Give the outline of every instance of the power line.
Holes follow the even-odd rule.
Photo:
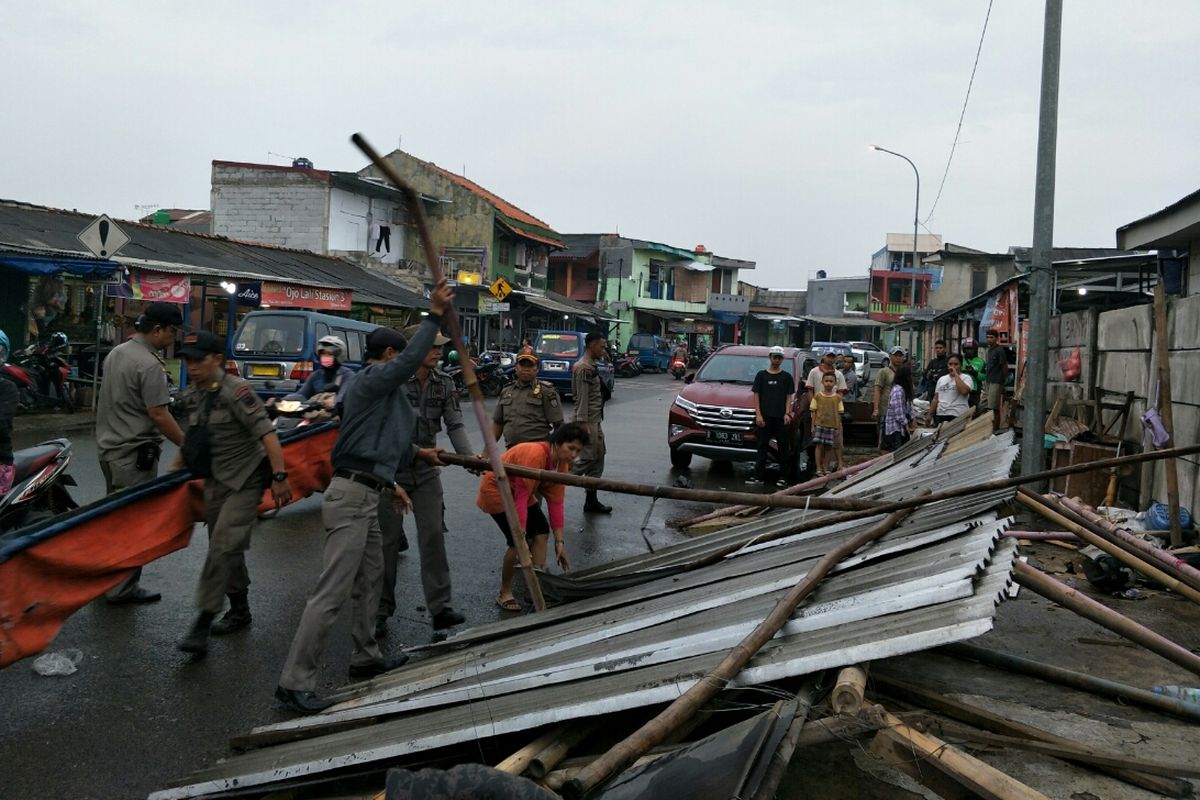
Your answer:
[[[925,220],[925,224],[931,219],[942,194],[959,139],[966,111],[989,21],[992,8],[993,0],[989,0],[986,14],[973,65],[956,132],[941,181],[935,199]]]

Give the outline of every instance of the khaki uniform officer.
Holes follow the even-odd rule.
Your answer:
[[[168,377],[159,351],[171,344],[182,321],[179,306],[169,303],[150,303],[135,324],[136,332],[131,339],[113,349],[104,360],[96,421],[96,439],[101,468],[109,494],[149,481],[157,477],[159,455],[164,437],[176,445],[182,444],[183,433],[169,410],[171,401]],[[109,603],[146,603],[161,600],[161,593],[145,590],[139,584],[141,568],[137,568],[123,581],[106,594]]]
[[[537,380],[539,361],[535,353],[524,351],[516,356],[515,380],[502,390],[493,417],[493,435],[498,442],[503,435],[507,447],[527,442],[548,441],[552,431],[564,423],[560,397],[551,383]]]
[[[462,623],[466,619],[451,607],[451,582],[445,546],[444,503],[439,467],[414,459],[398,471],[395,480],[408,494],[413,507],[421,566],[421,576],[426,604],[434,630],[443,630]],[[452,379],[435,368],[449,339],[439,333],[414,376],[405,383],[402,390],[416,412],[417,425],[414,443],[418,448],[434,448],[443,423],[456,453],[467,455],[473,453]],[[386,635],[386,622],[396,609],[395,586],[401,541],[404,541],[403,515],[396,511],[390,497],[381,494],[379,521],[383,539],[384,568],[382,589],[376,623],[376,638]],[[408,341],[414,341],[420,326],[411,326],[403,332]]]
[[[582,425],[591,438],[571,471],[576,475],[598,477],[603,476],[606,448],[602,427],[603,411],[603,397],[601,387],[601,379],[596,368],[596,363],[606,350],[607,342],[604,336],[596,331],[585,336],[585,354],[573,365],[572,390],[575,404],[573,421]],[[612,508],[600,502],[596,490],[587,490],[584,512],[611,514]]]
[[[204,488],[205,514],[209,535],[209,548],[196,590],[195,603],[201,612],[189,633],[178,645],[181,650],[199,655],[207,652],[209,633],[226,634],[247,626],[252,621],[247,599],[250,580],[245,560],[259,500],[269,483],[277,508],[291,499],[281,446],[264,406],[247,382],[224,372],[224,339],[204,331],[186,335],[180,351],[186,362],[191,385],[185,396],[190,437],[206,435],[209,443],[210,464]],[[212,625],[217,614],[223,609],[226,594],[232,606],[219,623]]]

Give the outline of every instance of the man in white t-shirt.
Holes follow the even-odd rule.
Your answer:
[[[928,414],[930,420],[937,424],[948,421],[958,416],[969,408],[968,394],[975,388],[971,377],[963,373],[961,356],[954,354],[947,359],[947,373],[939,378],[935,387]]]
[[[847,390],[845,376],[836,367],[834,361],[839,354],[832,350],[825,350],[822,355],[822,360],[809,373],[806,380],[806,389],[813,393],[820,392],[822,377],[825,373],[833,373],[836,378],[835,392],[844,395]]]

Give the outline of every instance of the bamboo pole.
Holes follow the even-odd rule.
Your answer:
[[[524,773],[534,780],[540,782],[563,761],[572,748],[577,747],[580,743],[594,732],[598,723],[590,723],[582,722],[565,729],[560,729],[554,740],[535,755],[526,768]]]
[[[792,720],[771,756],[756,792],[751,800],[772,800],[794,754],[799,736],[806,724],[814,702],[819,692],[820,680],[810,677],[795,695],[796,710]],[[772,713],[777,717],[785,701],[779,701],[772,707]]]
[[[547,731],[500,762],[494,767],[499,771],[514,775],[521,775],[541,752],[558,740],[567,732],[567,726],[557,726]]]
[[[966,643],[956,643],[942,646],[939,651],[961,659],[973,660],[993,667],[1023,674],[1125,702],[1132,702],[1195,722],[1200,722],[1200,705],[1157,694],[1152,691],[1060,667]],[[899,683],[894,680],[890,683],[884,682],[885,686]]]
[[[1072,740],[1024,723],[1012,720],[961,700],[950,697],[948,692],[909,682],[885,672],[876,670],[872,677],[874,685],[882,690],[887,696],[934,711],[942,715],[978,728],[1001,734],[1057,744],[1074,744]],[[1191,796],[1191,784],[1179,780],[1160,777],[1125,769],[1098,767],[1099,771],[1130,784],[1171,797],[1181,798]]]
[[[634,733],[617,744],[564,785],[564,795],[571,800],[579,800],[666,738],[675,727],[685,721],[726,686],[745,666],[754,655],[785,625],[802,601],[809,596],[836,565],[863,546],[879,538],[892,529],[910,512],[903,511],[890,514],[887,518],[831,550],[779,601],[767,617],[723,658],[721,662],[664,710]]]
[[[1174,437],[1169,340],[1169,332],[1167,328],[1167,314],[1164,283],[1160,278],[1156,284],[1154,293],[1155,332],[1157,343],[1157,363],[1160,391],[1161,419],[1167,433],[1171,438],[1168,444],[1173,443]],[[1165,465],[1168,504],[1170,519],[1170,541],[1174,548],[1183,545],[1179,511],[1179,493],[1177,464],[1175,458],[1171,456]]]
[[[1019,560],[1014,562],[1014,577],[1017,583],[1046,598],[1150,650],[1195,674],[1200,675],[1200,657],[1181,646],[1083,594],[1054,580],[1044,573]]]
[[[1200,592],[1183,583],[1163,570],[1128,551],[1057,511],[1043,497],[1023,487],[1018,490],[1017,500],[1022,504],[1049,520],[1070,530],[1079,538],[1111,555],[1139,573],[1200,604]]]
[[[606,491],[647,497],[710,502],[741,502],[750,506],[821,510],[861,510],[874,508],[877,504],[873,501],[847,498],[801,497],[786,496],[779,494],[764,494],[695,489],[635,483],[600,477],[584,476],[510,464],[506,467],[511,475],[533,479],[539,482],[557,483],[591,490]],[[473,456],[453,453],[444,453],[440,455],[442,462],[472,469],[488,469],[488,463]]]
[[[1097,511],[1076,498],[1060,497],[1056,499],[1064,508],[1077,514],[1086,521],[1094,525],[1096,532],[1102,535],[1106,532],[1112,535],[1124,547],[1144,553],[1179,574],[1180,578],[1194,588],[1200,590],[1200,571],[1171,552],[1158,547],[1149,542],[1134,535],[1128,530],[1102,517]]]
[[[485,407],[482,392],[475,374],[474,366],[464,345],[456,309],[452,303],[447,310],[445,324],[453,346],[463,356],[460,360],[466,387],[471,398],[474,412],[485,443],[485,450],[496,480],[521,567],[536,610],[545,610],[545,602],[518,516],[507,476]],[[404,194],[409,213],[415,222],[424,252],[428,268],[435,283],[445,280],[437,252],[429,232],[422,202],[417,194],[374,149],[361,134],[355,133],[350,139],[393,185]]]
[[[1001,535],[1006,538],[1023,539],[1031,541],[1047,541],[1078,542],[1080,538],[1070,531],[1040,531],[1020,530],[1008,529]]]
[[[867,665],[858,665],[844,668],[840,671],[830,697],[831,706],[837,714],[857,714],[863,705],[867,679]]]
[[[910,766],[929,765],[943,776],[966,788],[974,795],[992,800],[1050,800],[1046,796],[997,769],[935,737],[917,730],[894,715],[885,713],[885,719],[889,726],[878,733],[872,751],[890,750],[892,755]],[[917,764],[911,764],[915,757]]]
[[[850,477],[861,472],[885,458],[891,457],[887,452],[868,460],[836,472],[779,490],[773,495],[795,495],[821,488],[836,479]],[[720,508],[689,518],[673,520],[669,523],[672,527],[680,529],[726,516],[745,513],[757,507],[746,505],[736,505]]]

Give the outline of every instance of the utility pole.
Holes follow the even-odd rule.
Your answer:
[[[1061,39],[1062,0],[1046,0],[1036,171],[1034,220],[1029,292],[1030,348],[1027,359],[1027,372],[1024,392],[1023,435],[1021,453],[1022,475],[1041,471],[1044,459],[1043,438],[1046,410],[1046,388],[1048,365],[1049,320],[1052,306],[1053,279],[1052,253],[1055,187],[1057,120]]]

